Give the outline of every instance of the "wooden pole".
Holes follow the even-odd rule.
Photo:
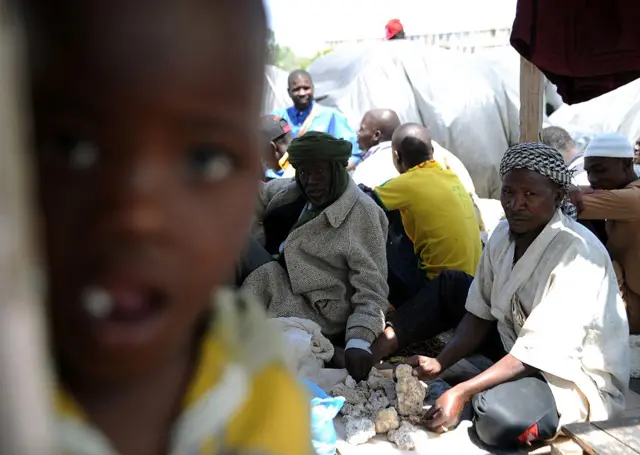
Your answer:
[[[24,106],[22,102],[25,88],[21,84],[25,79],[23,71],[24,43],[15,13],[9,6],[7,0],[0,0],[0,454],[41,455],[53,453],[49,409],[49,386],[43,315],[36,279],[38,270],[34,244],[34,219],[31,209],[30,173],[31,165],[25,141]]]
[[[520,133],[519,142],[537,142],[541,140],[542,127],[543,121],[543,77],[538,68],[527,60],[521,57],[520,72]]]

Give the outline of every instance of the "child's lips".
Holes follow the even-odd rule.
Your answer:
[[[92,335],[100,344],[112,346],[117,345],[129,345],[142,342],[152,335],[162,321],[166,308],[166,295],[159,290],[139,285],[119,284],[117,285],[98,285],[88,286],[82,294],[82,310],[90,325]]]

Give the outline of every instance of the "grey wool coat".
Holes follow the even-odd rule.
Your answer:
[[[298,317],[312,320],[319,324],[324,335],[330,337],[346,333],[346,341],[354,338],[372,342],[383,330],[388,301],[386,245],[388,222],[384,212],[350,180],[348,187],[341,197],[318,216],[290,233],[284,243],[284,254],[286,269],[277,262],[270,262],[258,268],[246,278],[241,289],[263,301],[270,317]],[[295,181],[280,179],[265,184],[261,191],[258,210],[258,223],[273,210],[298,200],[303,195]],[[258,239],[264,241],[258,228],[254,233]]]

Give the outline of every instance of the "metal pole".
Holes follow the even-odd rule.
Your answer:
[[[25,81],[23,64],[25,53],[24,41],[17,14],[7,0],[0,0],[0,455],[43,455],[53,453],[51,434],[49,381],[41,294],[37,281],[38,264],[34,239],[35,229],[32,208],[32,164],[25,140],[27,129],[24,105]]]

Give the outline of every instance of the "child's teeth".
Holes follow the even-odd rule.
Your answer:
[[[103,319],[110,315],[113,309],[113,302],[111,297],[107,291],[99,288],[89,288],[84,292],[83,299],[83,305],[88,314],[94,318],[99,319]]]

